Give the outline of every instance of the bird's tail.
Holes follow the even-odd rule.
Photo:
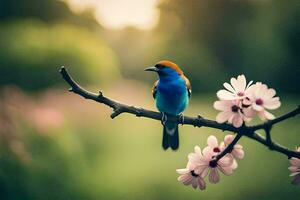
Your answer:
[[[178,124],[174,123],[171,123],[167,121],[166,122],[163,128],[163,137],[162,146],[164,150],[167,150],[170,146],[172,150],[177,150],[179,146],[179,139],[178,128]]]

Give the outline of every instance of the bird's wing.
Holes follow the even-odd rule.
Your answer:
[[[154,82],[152,89],[152,93],[154,100],[156,98],[157,88],[158,80]]]
[[[186,81],[185,82],[187,89],[189,98],[190,96],[191,98],[192,90],[191,85],[189,79],[183,75],[182,74],[182,78]]]

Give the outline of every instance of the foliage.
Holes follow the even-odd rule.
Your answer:
[[[192,68],[188,72],[192,80],[197,78],[202,73],[207,74],[209,71],[211,76],[215,77],[216,73],[223,69],[232,74],[244,73],[248,76],[255,77],[255,80],[259,79],[268,81],[268,83],[272,82],[273,86],[282,90],[292,92],[300,92],[296,82],[300,74],[299,67],[299,40],[297,39],[300,29],[297,22],[300,16],[296,4],[295,0],[287,2],[279,1],[224,1],[220,0],[214,1],[204,1],[192,0],[187,3],[182,0],[176,0],[172,1],[166,0],[161,2],[160,9],[162,13],[160,23],[156,30],[158,32],[167,33],[175,29],[176,31],[170,35],[172,39],[170,51],[174,53],[174,58],[179,58],[179,62]],[[205,70],[206,65],[198,65],[199,61],[207,58],[202,54],[194,55],[195,50],[188,50],[190,58],[181,59],[182,52],[175,53],[176,49],[186,49],[186,46],[181,46],[186,41],[190,41],[200,49],[205,49],[208,53],[215,56],[210,62],[217,60],[218,65],[213,64],[209,65],[210,71]],[[207,85],[213,84],[214,79],[202,77],[207,81]],[[180,22],[174,24],[174,18]],[[272,76],[268,75],[272,70]],[[170,16],[174,16],[170,20]]]
[[[49,26],[40,21],[34,20],[26,20],[13,23],[2,23],[0,26],[0,61],[1,75],[0,84],[15,84],[26,89],[38,89],[57,84],[60,80],[57,71],[61,65],[69,66],[79,71],[79,74],[85,82],[101,84],[110,83],[119,75],[118,64],[118,59],[114,53],[105,43],[100,37],[82,27],[62,23]]]

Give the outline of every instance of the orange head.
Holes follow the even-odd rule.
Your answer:
[[[166,60],[162,60],[155,64],[155,66],[151,67],[145,69],[145,71],[153,71],[158,72],[164,68],[170,68],[172,69],[178,73],[178,75],[183,75],[183,72],[178,65],[173,62]]]

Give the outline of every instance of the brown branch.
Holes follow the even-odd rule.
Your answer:
[[[219,160],[228,153],[230,153],[233,149],[235,145],[240,139],[242,136],[242,134],[237,134],[232,142],[219,154],[215,157],[216,162],[217,161]]]
[[[266,129],[266,127],[270,127],[289,118],[294,117],[300,113],[300,104],[297,108],[290,112],[279,117],[272,120],[267,121],[266,123],[250,127],[254,130],[252,131],[255,131],[261,129]]]
[[[259,134],[254,131],[261,129],[266,130],[267,127],[271,127],[275,124],[297,115],[300,113],[300,105],[298,108],[282,116],[270,121],[260,125],[248,127],[244,126],[237,128],[227,123],[220,124],[215,121],[204,118],[200,116],[194,117],[184,116],[183,121],[181,116],[168,117],[168,120],[179,124],[192,125],[196,127],[208,127],[224,131],[228,131],[236,133],[240,137],[243,135],[255,140],[264,145],[268,147],[272,150],[282,153],[289,157],[295,157],[300,159],[300,152],[289,150],[289,149],[274,142],[270,143],[267,139],[263,137]],[[161,113],[132,106],[127,105],[116,101],[111,99],[104,96],[101,91],[98,94],[90,92],[84,89],[72,79],[65,68],[61,66],[60,72],[63,78],[63,79],[72,87],[68,90],[83,97],[107,105],[113,109],[113,113],[111,114],[111,118],[114,118],[123,113],[129,113],[141,117],[149,118],[157,120],[161,120],[162,116]]]

